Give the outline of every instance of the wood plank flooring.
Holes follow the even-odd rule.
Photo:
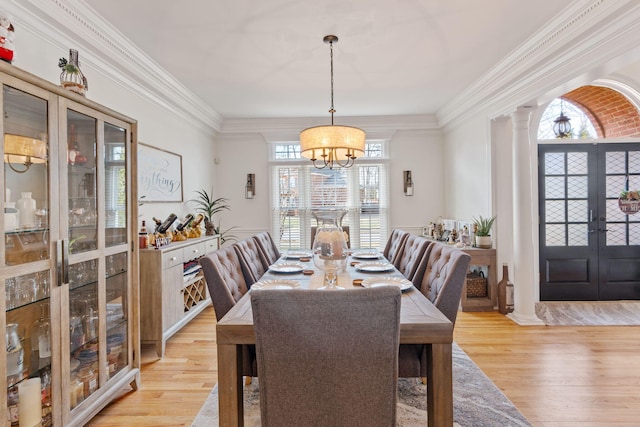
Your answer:
[[[521,327],[496,312],[488,313],[461,313],[456,324],[455,340],[528,419],[534,426],[555,427],[637,426],[640,419],[640,327]],[[217,365],[215,341],[215,316],[212,308],[208,308],[200,315],[168,341],[164,359],[157,359],[153,347],[143,347],[142,386],[138,391],[126,393],[107,407],[90,422],[89,426],[190,426],[202,404],[217,381]]]

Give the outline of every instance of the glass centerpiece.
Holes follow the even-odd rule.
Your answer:
[[[320,289],[344,289],[337,285],[337,274],[346,268],[347,250],[347,243],[345,235],[341,227],[341,222],[347,211],[344,209],[316,209],[311,211],[318,224],[312,248],[314,265],[320,270],[324,272],[324,285]]]

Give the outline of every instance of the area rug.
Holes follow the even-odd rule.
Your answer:
[[[466,354],[461,348],[454,343],[453,348],[453,385],[455,426],[464,427],[510,427],[531,426],[526,419]],[[397,427],[427,426],[426,400],[426,386],[417,379],[403,379],[399,379],[399,397],[397,417]],[[244,398],[245,426],[252,427],[260,426],[258,381],[254,378],[251,385],[245,387]],[[216,385],[193,422],[192,427],[218,427],[218,394]]]
[[[597,301],[595,302],[540,302],[536,304],[536,314],[547,326],[609,326],[632,325],[640,325],[640,301]]]

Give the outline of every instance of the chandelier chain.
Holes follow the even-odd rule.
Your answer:
[[[331,80],[330,78],[331,90],[331,108],[329,111],[331,114],[331,123],[333,126],[334,122],[334,115],[335,111],[334,104],[334,79],[333,74],[334,76],[333,61],[333,41],[330,41],[330,72]]]

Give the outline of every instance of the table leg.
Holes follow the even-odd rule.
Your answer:
[[[222,427],[240,427],[244,426],[243,409],[242,362],[242,355],[241,346],[232,344],[229,345],[217,344],[218,368],[218,386],[219,416],[219,425]]]
[[[431,427],[439,427],[443,426],[450,427],[453,425],[453,397],[452,374],[452,346],[450,342],[449,344],[433,344],[427,345],[427,393],[428,425]]]

